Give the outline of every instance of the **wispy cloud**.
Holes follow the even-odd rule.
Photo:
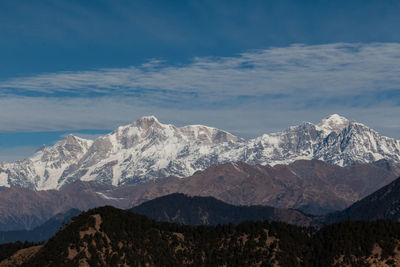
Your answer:
[[[338,43],[323,45],[297,45],[246,52],[235,57],[217,57],[195,58],[190,64],[172,65],[159,60],[153,60],[143,65],[126,68],[102,69],[85,71],[48,73],[30,77],[21,77],[0,81],[0,131],[13,130],[103,129],[132,121],[145,114],[157,114],[168,122],[209,124],[249,136],[276,129],[301,120],[315,120],[332,112],[339,112],[364,122],[373,117],[379,123],[397,118],[400,104],[400,43],[351,44]],[[229,121],[236,114],[234,123]],[[267,124],[260,126],[259,121]],[[383,117],[375,117],[379,113]]]
[[[138,67],[93,70],[89,71],[52,73],[3,81],[0,86],[8,94],[24,94],[31,92],[51,96],[55,94],[67,94],[71,96],[100,95],[122,95],[159,94],[194,93],[207,95],[232,96],[256,96],[269,94],[303,95],[304,92],[311,93],[311,96],[329,96],[348,95],[352,96],[378,90],[392,90],[397,88],[400,81],[400,43],[352,44],[340,44],[334,44],[309,46],[301,45],[294,45],[287,47],[262,50],[244,53],[235,57],[195,58],[191,64],[179,66],[169,66],[160,61],[155,60]]]

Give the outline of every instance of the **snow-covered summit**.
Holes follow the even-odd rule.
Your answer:
[[[348,119],[337,114],[333,114],[328,117],[323,119],[316,125],[316,129],[322,131],[323,131],[326,136],[330,134],[331,132],[340,133],[344,128],[348,126],[350,122]]]
[[[161,124],[155,116],[145,116],[132,123],[132,126],[137,127],[138,127],[145,130],[151,127],[165,127],[166,125]]]
[[[129,125],[120,127],[116,130],[122,135],[128,136],[131,135],[149,136],[149,134],[154,136],[158,133],[159,137],[161,136],[165,137],[172,136],[188,140],[193,141],[199,142],[205,144],[214,144],[226,142],[230,141],[235,142],[241,139],[225,131],[215,128],[207,126],[201,125],[189,125],[181,127],[177,127],[173,125],[169,124],[161,124],[155,116],[144,116],[133,123]]]
[[[214,164],[241,161],[254,164],[272,165],[289,163],[301,159],[317,159],[343,166],[351,165],[356,162],[365,163],[386,159],[400,163],[400,141],[383,136],[364,125],[334,114],[322,120],[316,125],[305,122],[278,133],[266,134],[250,140],[243,140],[225,131],[202,125],[192,125],[180,127],[159,122],[155,116],[145,116],[131,124],[119,127],[111,133],[99,137],[93,141],[70,135],[53,146],[40,149],[31,157],[26,160],[0,164],[0,186],[22,186],[39,190],[50,189],[58,189],[64,185],[77,180],[90,181],[98,181],[114,185],[132,184],[170,176],[187,177]]]
[[[53,146],[43,146],[32,156],[27,159],[21,161],[17,161],[13,163],[3,163],[0,169],[0,178],[2,186],[18,186],[39,189],[55,189],[58,185],[58,179],[66,169],[77,162],[85,154],[86,154],[93,143],[93,141],[77,137],[69,134],[66,138],[58,142]]]

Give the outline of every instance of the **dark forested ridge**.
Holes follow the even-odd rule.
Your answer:
[[[184,179],[171,177],[136,185],[116,187],[98,182],[90,181],[86,182],[78,181],[67,184],[59,190],[49,190],[35,191],[20,187],[0,188],[0,231],[23,230],[31,230],[40,225],[58,213],[67,211],[72,208],[82,210],[109,205],[123,209],[127,209],[153,199],[173,193],[179,192],[193,196],[211,196],[233,205],[263,205],[279,208],[294,208],[309,214],[327,214],[328,212],[342,210],[361,198],[373,192],[397,178],[400,172],[400,167],[384,160],[368,164],[357,164],[346,167],[335,166],[316,160],[300,160],[287,165],[278,165],[272,166],[251,165],[241,162],[215,165]]]
[[[255,221],[259,220],[280,221],[301,226],[307,226],[311,225],[319,227],[330,224],[345,221],[372,221],[381,219],[385,219],[395,221],[400,221],[400,177],[391,183],[359,201],[342,211],[333,213],[323,216],[311,216],[292,209],[281,209],[265,206],[236,206],[225,203],[212,197],[192,197],[177,193],[158,198],[144,203],[131,209],[133,211],[159,221],[175,222],[192,225],[212,225],[230,223],[237,224],[244,221]]]
[[[326,216],[313,216],[307,215],[299,211],[291,209],[282,209],[265,206],[237,206],[231,205],[211,197],[189,196],[180,193],[176,193],[151,200],[144,203],[131,209],[131,211],[141,214],[158,221],[172,222],[190,225],[214,225],[231,223],[235,225],[245,221],[279,221],[302,226],[307,226],[311,225],[317,227],[338,222],[352,220],[350,221],[359,220],[365,221],[383,219],[388,219],[394,221],[399,221],[400,217],[400,178],[358,202],[341,212],[337,212]],[[0,232],[0,243],[5,243],[17,241],[31,241],[36,242],[46,240],[52,236],[64,223],[68,222],[71,218],[80,212],[77,210],[72,210],[64,214],[60,214],[52,218],[44,224],[30,231],[18,231]]]
[[[0,266],[121,266],[125,264],[129,266],[400,266],[400,224],[399,220],[400,192],[400,178],[341,212],[324,217],[309,217],[292,209],[289,215],[295,218],[311,218],[313,226],[331,223],[318,230],[312,227],[302,227],[282,222],[270,222],[288,215],[278,209],[260,206],[233,206],[210,197],[189,197],[182,194],[174,194],[153,200],[134,208],[130,211],[107,206],[90,210],[79,215],[64,227],[44,245],[37,245],[19,242],[0,246]],[[133,212],[139,212],[155,219],[168,222],[159,222]]]
[[[301,226],[307,226],[311,223],[313,216],[309,216],[299,211],[292,209],[280,209],[267,206],[237,206],[231,205],[211,197],[188,196],[181,193],[176,193],[151,200],[131,209],[135,213],[141,214],[158,221],[173,222],[190,225],[212,225],[232,223],[236,225],[245,221],[262,221],[266,220],[273,221],[281,221]]]
[[[317,231],[313,228],[298,227],[280,222],[245,222],[236,226],[231,224],[212,226],[189,226],[151,220],[144,216],[111,207],[101,207],[81,214],[61,230],[31,257],[21,262],[22,266],[76,266],[87,264],[91,266],[121,266],[125,264],[131,266],[294,266],[368,266],[380,263],[396,266],[400,265],[400,224],[392,221],[358,222],[344,222],[327,226]]]
[[[40,243],[28,242],[29,241],[23,242],[18,241],[13,243],[9,243],[1,244],[0,247],[0,262],[7,258],[11,256],[18,251],[22,249],[28,248],[39,244]],[[2,266],[1,263],[0,266]]]

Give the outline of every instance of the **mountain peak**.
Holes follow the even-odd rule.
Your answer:
[[[149,116],[144,116],[139,119],[139,121],[141,120],[156,121],[158,122],[158,119],[153,115],[147,115]]]
[[[77,138],[73,135],[71,134],[67,134],[69,135],[65,138],[65,141],[67,144],[71,144],[76,143]]]
[[[400,141],[383,136],[367,127],[335,114],[322,120],[317,126],[306,122],[278,133],[274,133],[246,141],[238,138],[227,132],[211,127],[199,125],[192,125],[177,127],[171,124],[162,124],[153,116],[145,116],[129,125],[121,126],[111,133],[93,140],[87,140],[71,135],[51,146],[46,148],[24,161],[2,165],[0,175],[0,184],[23,186],[40,190],[56,189],[65,184],[76,180],[104,182],[115,185],[132,184],[170,176],[188,177],[198,170],[203,170],[214,164],[241,161],[252,164],[272,165],[289,163],[299,159],[320,159],[332,164],[347,166],[357,163],[366,163],[382,159],[392,160],[396,163],[400,163]]]
[[[146,129],[150,128],[152,126],[160,126],[162,125],[155,116],[151,115],[152,116],[144,116],[139,119],[132,124],[134,125],[141,128]]]
[[[74,145],[81,146],[85,143],[91,144],[91,140],[86,140],[88,139],[81,138],[72,134],[68,134],[63,140],[57,142],[55,145],[56,146]],[[43,146],[41,147],[45,147],[47,146]]]
[[[340,133],[343,129],[349,125],[350,121],[346,118],[337,114],[333,114],[323,119],[317,124],[317,129],[323,131],[328,135],[332,132]]]

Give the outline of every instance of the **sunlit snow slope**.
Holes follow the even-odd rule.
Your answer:
[[[292,162],[299,159],[318,159],[342,166],[346,166],[356,162],[367,163],[386,158],[400,164],[400,141],[383,136],[364,125],[334,114],[322,120],[316,125],[306,122],[278,133],[268,134],[247,141],[236,137],[229,133],[215,128],[199,125],[177,127],[160,123],[154,116],[144,117],[129,125],[120,127],[108,135],[102,136],[93,141],[70,136],[51,147],[43,147],[26,160],[0,164],[0,186],[21,186],[38,190],[55,189],[76,180],[90,181],[94,180],[116,185],[137,183],[166,177],[172,175],[180,177],[189,176],[198,170],[203,170],[211,165],[235,161],[242,161],[254,164],[272,165]]]

